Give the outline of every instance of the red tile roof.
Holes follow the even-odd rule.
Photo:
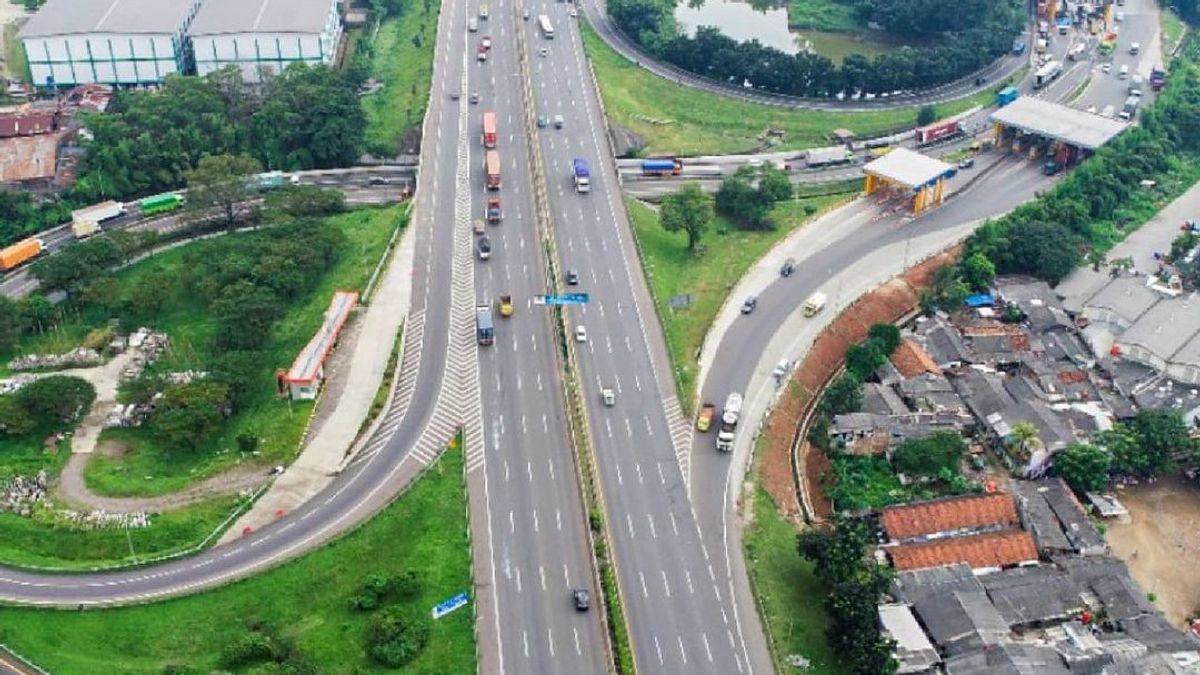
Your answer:
[[[926,372],[937,374],[941,372],[933,358],[918,344],[908,339],[903,339],[891,357],[891,361],[898,371],[906,378],[914,378]]]
[[[992,525],[1015,526],[1020,524],[1014,500],[1010,495],[1001,493],[990,494],[957,497],[885,508],[881,515],[881,522],[890,539],[901,540],[913,537]]]
[[[896,570],[901,571],[934,567],[963,562],[975,569],[1012,566],[1024,562],[1035,561],[1039,558],[1031,533],[1021,530],[1003,530],[1005,531],[962,537],[955,537],[920,543],[885,548]]]

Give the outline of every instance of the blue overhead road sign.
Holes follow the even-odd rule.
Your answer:
[[[438,619],[468,604],[469,600],[468,594],[463,592],[446,600],[434,607],[432,611],[433,619]]]
[[[587,293],[571,293],[573,294],[555,295],[540,295],[534,296],[533,303],[536,305],[561,305],[584,304],[588,303],[589,297]]]

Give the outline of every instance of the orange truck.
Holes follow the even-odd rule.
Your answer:
[[[39,255],[45,248],[43,241],[35,238],[29,238],[0,250],[0,272],[7,272],[14,269]]]
[[[497,129],[496,114],[493,112],[485,112],[483,115],[483,134],[482,138],[485,149],[492,149],[496,147],[497,143]]]
[[[500,164],[500,157],[498,151],[494,150],[486,151],[485,162],[486,180],[485,185],[488,190],[499,190],[501,187]]]

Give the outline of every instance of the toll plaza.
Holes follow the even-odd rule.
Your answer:
[[[992,113],[989,118],[994,125],[994,136],[996,147],[1009,149],[1015,154],[1026,154],[1031,161],[1046,157],[1045,172],[1051,174],[1084,159],[1125,129],[1127,125],[1120,121],[1066,106],[1030,97],[1022,97]]]
[[[885,200],[911,202],[911,211],[916,215],[931,207],[942,203],[944,196],[944,180],[955,172],[954,167],[947,163],[906,148],[897,147],[883,156],[864,165],[863,169],[866,175],[865,194],[878,196]]]

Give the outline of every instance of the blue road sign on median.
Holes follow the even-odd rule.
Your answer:
[[[588,293],[571,293],[573,294],[553,295],[538,295],[534,297],[533,302],[537,305],[559,305],[586,304],[589,299]]]
[[[463,592],[446,600],[434,607],[432,611],[433,619],[438,619],[468,604],[469,600],[468,594]]]

